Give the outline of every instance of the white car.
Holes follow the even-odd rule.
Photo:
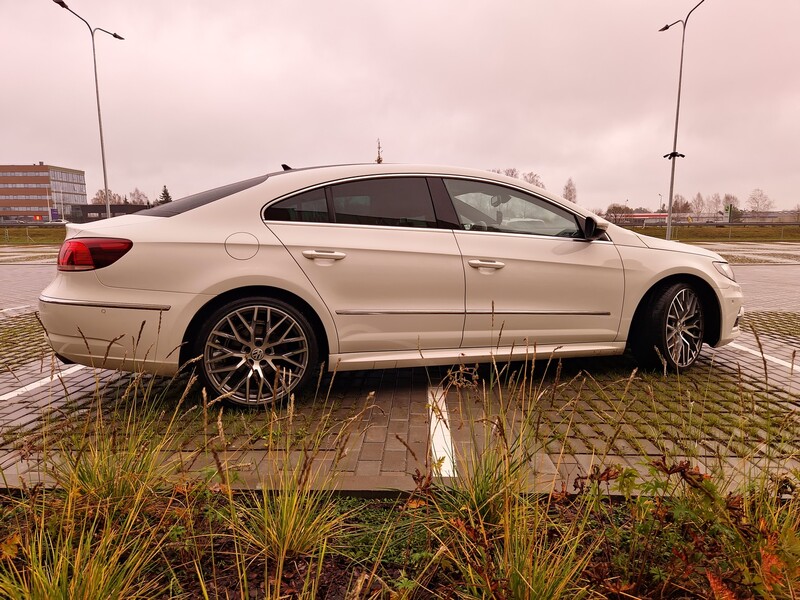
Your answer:
[[[192,360],[211,393],[245,405],[281,400],[308,381],[321,362],[330,370],[374,369],[532,358],[614,355],[630,349],[641,364],[683,369],[695,363],[704,342],[717,347],[735,339],[742,310],[742,293],[726,260],[702,248],[642,236],[611,224],[576,205],[523,182],[489,172],[457,168],[366,164],[283,170],[212,190],[133,214],[87,224],[70,224],[59,256],[57,277],[40,296],[40,316],[54,351],[66,362],[171,376]]]

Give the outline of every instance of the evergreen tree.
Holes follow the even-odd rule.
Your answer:
[[[161,193],[158,197],[156,204],[163,204],[171,202],[172,198],[165,184]]]

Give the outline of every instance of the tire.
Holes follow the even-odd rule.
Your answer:
[[[254,406],[281,402],[308,383],[318,363],[318,345],[314,331],[307,318],[291,305],[278,299],[262,297],[248,297],[233,301],[215,310],[202,325],[194,347],[194,356],[201,356],[200,371],[205,384],[215,395],[240,405]]]
[[[655,290],[642,308],[640,316],[634,323],[635,330],[631,332],[631,349],[638,363],[643,367],[660,367],[665,365],[670,370],[679,372],[690,368],[700,355],[705,331],[705,314],[701,297],[691,285],[686,283],[672,283]]]

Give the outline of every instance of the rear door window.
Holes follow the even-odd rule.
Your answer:
[[[343,183],[331,186],[334,214],[337,223],[399,227],[436,227],[436,220],[432,200],[426,180],[420,177],[396,177],[365,180]]]

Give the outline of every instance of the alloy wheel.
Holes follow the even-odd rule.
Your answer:
[[[300,323],[288,312],[270,305],[247,305],[231,311],[219,320],[206,338],[203,354],[204,368],[209,381],[219,394],[235,402],[247,404],[272,402],[286,397],[300,382],[308,367],[309,353],[309,340]]]
[[[667,349],[676,366],[681,368],[690,366],[697,358],[702,347],[704,328],[702,306],[700,299],[691,288],[682,288],[675,296],[669,306],[666,319],[666,343]]]

